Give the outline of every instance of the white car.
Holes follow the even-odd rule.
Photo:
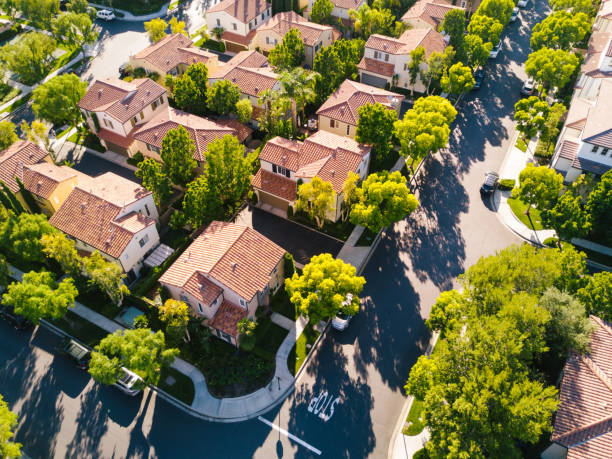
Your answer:
[[[134,396],[140,393],[143,382],[142,378],[133,372],[123,367],[122,368],[122,375],[117,381],[114,385],[127,395]]]
[[[501,49],[502,44],[501,40],[490,52],[489,58],[494,59],[497,57]]]
[[[352,317],[352,316],[345,314],[341,312],[338,312],[332,321],[332,325],[336,330],[343,331],[347,328],[349,324]]]
[[[519,8],[517,7],[516,6],[513,10],[513,11],[510,18],[510,22],[514,22],[517,20],[519,12]]]
[[[520,0],[517,2],[517,6],[521,8],[523,8],[527,6],[528,4],[528,0]]]
[[[105,10],[101,10],[97,11],[96,16],[97,18],[102,20],[109,21],[114,20],[116,17],[114,13],[112,11],[104,9]]]

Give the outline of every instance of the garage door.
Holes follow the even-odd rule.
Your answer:
[[[121,155],[127,156],[129,157],[128,151],[126,148],[106,140],[105,141],[107,149],[113,152],[117,153]]]
[[[377,87],[383,87],[387,84],[387,80],[383,78],[371,75],[366,73],[362,73],[361,81],[362,83]]]
[[[247,50],[248,48],[242,45],[230,42],[231,41],[225,41],[226,49],[226,51],[236,53]]]
[[[260,190],[260,199],[262,204],[268,204],[272,206],[280,209],[286,212],[289,206],[288,202],[278,197]]]

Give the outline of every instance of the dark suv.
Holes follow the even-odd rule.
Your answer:
[[[57,348],[58,351],[64,354],[74,361],[77,367],[81,369],[87,369],[91,358],[91,354],[90,350],[81,344],[74,340],[67,337],[65,337]]]
[[[496,172],[487,172],[485,175],[485,179],[480,189],[481,195],[489,195],[493,193],[498,186],[499,176]]]
[[[17,330],[25,330],[33,326],[32,322],[20,315],[14,312],[13,306],[3,305],[0,304],[0,318],[8,322]]]

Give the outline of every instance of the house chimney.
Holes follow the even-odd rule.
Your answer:
[[[98,96],[99,100],[101,98],[103,93],[103,89],[99,89],[98,92]]]
[[[83,214],[85,210],[86,206],[86,202],[82,202],[81,205],[81,213]]]
[[[231,263],[233,273],[234,272],[235,272],[237,268],[238,264],[236,262],[232,262],[234,263]]]

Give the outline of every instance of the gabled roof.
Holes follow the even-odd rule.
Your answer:
[[[297,194],[297,182],[278,174],[276,174],[260,168],[252,179],[251,183],[253,187],[274,195],[291,202],[295,201]]]
[[[596,327],[591,337],[590,353],[584,356],[572,351],[565,365],[560,391],[560,405],[555,417],[554,430],[552,441],[568,448],[567,459],[603,457],[612,457],[612,329],[611,324],[591,315],[591,321]]]
[[[454,9],[465,10],[459,6],[455,6],[445,0],[419,0],[401,17],[402,21],[408,21],[412,19],[420,19],[426,22],[436,29],[444,20],[446,13]]]
[[[215,139],[228,135],[236,136],[241,143],[253,132],[250,128],[238,122],[234,123],[229,120],[225,123],[216,122],[207,118],[197,116],[183,111],[168,107],[148,122],[137,128],[132,135],[134,139],[161,148],[163,139],[170,130],[183,126],[188,132],[195,145],[194,160],[199,161],[204,161],[208,144]],[[239,129],[236,124],[240,125]]]
[[[29,165],[36,164],[44,160],[50,153],[31,141],[19,140],[0,153],[0,178],[13,193],[19,192],[19,186],[15,178],[16,177],[23,181],[23,172],[24,166]]]
[[[285,250],[251,228],[227,222],[213,221],[203,232],[181,255],[160,278],[161,283],[180,287],[184,287],[196,271],[209,279],[217,282],[238,294],[241,297],[248,301],[268,285],[272,272],[284,256]]]
[[[104,112],[123,123],[127,121],[153,102],[163,95],[167,93],[166,89],[148,78],[140,79],[136,79],[131,82],[127,82],[116,78],[109,78],[102,80],[96,80],[79,102],[79,107],[89,111]]]
[[[260,93],[267,89],[272,89],[277,82],[278,76],[273,70],[268,67],[256,68],[250,68],[239,66],[231,67],[225,66],[214,74],[212,78],[219,79],[224,79],[232,82],[238,86],[243,94],[255,97],[259,97]]]
[[[379,103],[394,111],[400,105],[405,96],[382,89],[346,79],[340,86],[324,103],[315,114],[321,115],[353,125],[357,125],[358,119],[358,109],[367,104],[374,104]]]
[[[269,21],[258,28],[258,31],[265,31],[267,30],[274,31],[282,37],[291,29],[296,29],[300,31],[304,44],[313,47],[324,32],[331,32],[333,37],[339,38],[339,33],[334,34],[334,28],[330,26],[314,23],[307,20],[293,11],[288,12],[280,12],[273,16]]]
[[[438,32],[432,29],[420,28],[422,29],[411,29],[407,30],[398,38],[394,38],[378,34],[371,34],[365,45],[366,48],[377,50],[386,53],[398,55],[404,55],[420,46],[424,48],[426,53],[426,57],[429,57],[432,52],[441,52],[445,49],[447,45],[442,35]]]
[[[267,67],[269,64],[267,57],[255,50],[247,50],[239,52],[228,61],[223,67],[228,69],[231,67],[239,66],[249,68],[256,68]]]
[[[248,313],[246,309],[226,301],[224,301],[220,306],[212,320],[208,324],[209,326],[220,330],[234,337],[238,337],[237,323],[248,315]]]
[[[263,0],[224,0],[206,11],[208,13],[212,13],[224,11],[231,16],[244,23],[248,23],[256,17],[271,7],[271,4]]]
[[[53,193],[59,184],[63,182],[78,176],[89,177],[79,173],[73,169],[67,166],[59,166],[46,162],[25,166],[23,170],[23,181],[25,189],[36,195],[46,199]]]
[[[612,148],[612,118],[610,115],[610,101],[612,101],[612,79],[604,79],[601,84],[598,97],[596,103],[589,111],[587,118],[581,137],[583,141],[608,148]]]
[[[597,17],[600,18],[612,19],[612,1],[604,1],[601,6],[597,14]]]
[[[205,64],[210,60],[217,60],[217,55],[197,47],[193,47],[193,42],[183,34],[178,33],[165,36],[159,41],[144,49],[133,56],[136,59],[142,59],[147,61],[159,68],[166,73],[180,64],[189,65],[200,62]]]
[[[366,2],[364,1],[366,0],[331,0],[334,5],[335,6],[339,8],[350,10],[351,9],[358,9],[361,4]]]
[[[392,77],[395,73],[395,69],[394,64],[389,63],[381,61],[376,59],[368,58],[364,56],[358,65],[358,68],[369,72],[388,77]]]

